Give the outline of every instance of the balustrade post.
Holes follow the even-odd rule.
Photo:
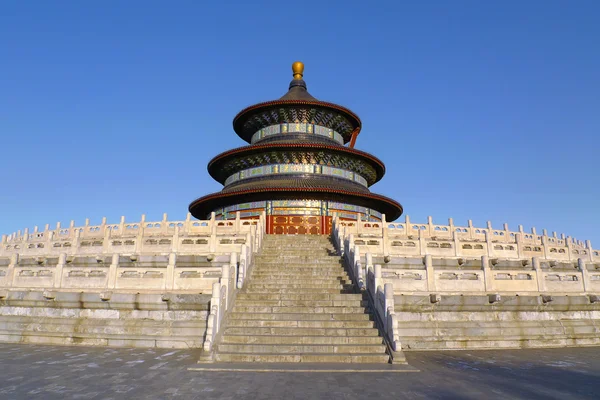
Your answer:
[[[430,292],[434,292],[436,289],[436,285],[435,274],[433,265],[432,256],[430,255],[425,255],[423,259],[424,265],[425,265],[427,284],[427,290]]]
[[[456,257],[458,257],[462,254],[462,250],[459,238],[458,232],[454,229],[452,231],[452,236],[454,244],[454,252]]]
[[[353,255],[353,263],[352,261],[355,277],[356,277],[358,286],[360,290],[364,289],[364,282],[363,269],[361,261],[360,252],[360,247],[357,245],[355,245]]]
[[[375,290],[377,290],[381,285],[382,287],[382,266],[379,264],[378,264],[374,266],[374,276]]]
[[[490,264],[489,257],[485,255],[481,257],[481,261],[484,278],[484,290],[487,292],[496,290],[495,289],[493,273],[490,267]]]
[[[55,271],[53,283],[53,288],[61,288],[62,284],[62,279],[64,267],[66,263],[66,253],[60,253],[59,255],[58,262],[55,268]]]
[[[241,226],[240,211],[236,211],[235,216],[235,223],[234,228],[236,233],[240,232]]]
[[[422,256],[426,255],[428,250],[426,244],[425,238],[422,230],[419,228],[418,234],[419,250],[419,254]]]
[[[221,282],[215,282],[212,287],[211,308],[211,314],[214,314],[213,330],[211,333],[211,345],[214,340],[214,338],[219,329],[220,323],[220,302]],[[207,336],[208,339],[208,333]]]
[[[492,232],[489,228],[488,229],[484,231],[484,236],[486,243],[486,254],[489,256],[494,256],[493,244],[491,240],[491,236]],[[491,225],[491,221],[487,221],[489,222],[487,223]]]
[[[191,213],[187,212],[183,227],[184,228],[184,232],[183,233],[188,236],[191,230]]]
[[[19,258],[19,253],[15,253],[11,255],[5,278],[6,286],[10,288],[14,286],[15,273],[15,269],[18,265],[20,257]]]
[[[177,253],[174,252],[170,253],[166,270],[166,277],[164,285],[164,290],[173,290],[175,281],[175,269],[177,257]]]
[[[394,292],[392,283],[384,283],[384,327],[385,331],[388,335],[388,340],[393,343],[394,339],[394,335],[393,326],[391,326],[391,322],[390,315],[395,313],[394,306]]]
[[[217,225],[215,221],[215,212],[211,212],[211,217],[209,221],[209,226],[211,234],[209,242],[209,250],[212,254],[216,251],[217,241]]]
[[[593,249],[590,240],[586,240],[585,245],[587,252],[587,257],[589,262],[593,262]]]
[[[116,282],[118,274],[119,262],[119,254],[116,253],[112,255],[111,263],[109,269],[107,283],[107,289],[115,289],[116,287]]]
[[[240,289],[244,286],[243,285],[246,275],[247,271],[247,266],[248,248],[246,245],[242,245],[241,248],[240,259],[238,273],[237,288]]]
[[[549,257],[550,255],[548,245],[548,238],[546,234],[544,234],[541,238],[541,245],[543,253],[543,258],[547,260],[547,259],[551,258]]]
[[[387,225],[385,214],[382,214],[382,250],[384,257],[388,256],[389,254],[390,249],[389,238],[389,228]]]
[[[523,233],[520,232],[515,234],[515,239],[517,251],[517,257],[520,259],[524,258],[523,249],[523,242],[522,244],[523,238]],[[522,226],[518,226],[521,228],[522,230]]]
[[[176,225],[174,228],[174,231],[172,237],[171,251],[175,253],[177,253],[180,247],[180,227]]]
[[[591,291],[590,278],[589,274],[587,269],[585,260],[582,258],[578,258],[577,263],[578,261],[578,268],[581,272],[582,274],[583,288],[586,293]]]
[[[545,292],[546,290],[545,279],[542,268],[541,267],[539,257],[533,257],[532,259],[532,263],[533,267],[536,272],[537,277],[538,291],[541,292]]]

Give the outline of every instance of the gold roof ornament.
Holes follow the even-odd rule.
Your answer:
[[[304,65],[301,61],[297,61],[292,64],[293,78],[297,80],[301,80],[303,77]]]

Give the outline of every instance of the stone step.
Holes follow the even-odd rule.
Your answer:
[[[386,349],[383,344],[375,345],[311,345],[265,344],[238,344],[218,343],[217,350],[221,352],[252,353],[267,353],[278,354],[301,353],[332,353],[336,354],[375,353],[384,353]]]
[[[339,257],[339,255],[335,249],[331,248],[330,249],[322,247],[306,246],[299,246],[295,247],[291,246],[271,247],[267,247],[263,246],[260,250],[259,255],[269,254],[273,254],[277,256],[281,254],[297,254],[301,255],[306,254],[313,254],[316,256],[334,256]]]
[[[277,256],[281,254],[297,254],[301,255],[308,254],[313,254],[316,256],[333,256],[340,257],[336,250],[332,248],[317,247],[313,246],[295,247],[288,246],[276,247],[267,247],[263,246],[260,250],[260,253],[257,255],[273,254]]]
[[[267,284],[260,283],[256,283],[251,280],[248,285],[248,289],[271,289],[275,290],[278,289],[309,289],[307,288],[316,289],[349,289],[353,286],[349,284],[343,285],[339,283],[298,283],[272,283],[274,284],[266,283]]]
[[[263,242],[264,244],[283,243],[305,243],[310,242],[311,244],[315,244],[332,245],[331,240],[327,237],[316,236],[310,235],[296,235],[287,237],[277,235],[279,236],[266,236]]]
[[[339,313],[330,313],[332,314],[315,313],[310,314],[302,313],[239,313],[233,311],[229,313],[228,320],[230,322],[238,320],[249,320],[268,321],[272,320],[281,321],[290,321],[294,322],[301,321],[365,321],[372,322],[372,318],[371,315],[363,312],[355,314]],[[373,325],[365,325],[359,327],[369,327]],[[296,325],[279,325],[277,326],[294,326]],[[247,325],[250,326],[262,326],[260,325]]]
[[[328,259],[316,259],[308,257],[304,258],[291,258],[293,259],[282,257],[261,259],[257,257],[259,259],[255,259],[255,266],[275,266],[284,265],[290,267],[306,267],[306,266],[315,268],[316,267],[342,267],[343,265],[341,261],[334,260]]]
[[[268,344],[309,345],[344,345],[348,344],[357,345],[379,345],[383,344],[383,338],[376,336],[356,336],[338,335],[324,336],[304,335],[298,336],[284,335],[286,336],[268,334],[264,335],[245,334],[235,335],[225,334],[222,339],[222,344]]]
[[[287,294],[304,294],[309,293],[332,294],[353,294],[354,292],[352,287],[346,289],[332,288],[314,288],[310,287],[290,288],[291,287],[283,288],[279,287],[275,288],[250,288],[248,287],[244,289],[244,293],[253,294],[259,293],[280,294],[284,293]]]
[[[287,329],[314,329],[315,333],[310,333],[315,335],[318,329],[374,329],[375,325],[375,321],[363,320],[345,320],[341,319],[331,320],[313,320],[303,319],[299,320],[287,319],[283,320],[271,319],[231,319],[226,322],[227,328],[239,328],[248,329],[252,328]],[[294,334],[299,336],[300,332]]]
[[[301,276],[297,278],[295,277],[282,278],[272,277],[266,277],[258,279],[254,278],[251,278],[249,285],[256,283],[257,284],[278,284],[282,285],[289,284],[304,284],[312,286],[316,285],[331,284],[337,285],[342,284],[351,284],[350,280],[344,280],[335,278],[331,278],[315,277],[314,278]]]
[[[259,282],[266,281],[279,281],[292,283],[292,281],[302,280],[316,282],[314,283],[329,282],[338,282],[338,283],[342,280],[341,276],[335,275],[305,274],[279,275],[275,274],[276,275],[265,273],[267,274],[257,275],[255,276],[253,273],[251,278],[255,281]]]
[[[278,266],[272,265],[274,266],[256,266],[252,273],[252,276],[256,275],[260,276],[276,274],[297,275],[305,275],[309,276],[320,275],[335,275],[346,274],[346,270],[340,266],[316,266],[290,267],[283,264]]]
[[[263,242],[263,248],[274,249],[296,249],[304,247],[305,248],[311,248],[329,250],[335,250],[335,247],[329,242],[309,242],[297,241],[295,242]]]
[[[252,273],[252,277],[273,276],[308,276],[306,277],[321,276],[348,277],[348,275],[343,268],[337,267],[331,270],[327,269],[316,268],[311,271],[298,272],[291,269],[285,269],[285,267],[282,267],[271,271],[267,270],[255,269]]]
[[[292,307],[362,307],[366,307],[368,302],[363,300],[259,300],[237,299],[236,302],[236,306],[269,306]]]
[[[241,292],[237,294],[237,301],[244,300],[320,300],[362,300],[365,298],[363,294],[332,294],[328,293],[318,294],[314,293],[308,294],[304,293],[300,294],[286,293],[247,293]]]
[[[380,332],[372,326],[364,328],[342,327],[318,328],[320,327],[289,327],[267,326],[257,326],[253,327],[243,326],[236,326],[226,327],[224,331],[224,335],[262,335],[293,336],[313,335],[314,336],[361,336],[378,337]],[[276,321],[264,321],[275,323]]]
[[[284,263],[279,265],[256,265],[252,273],[260,275],[269,274],[285,273],[286,274],[298,274],[317,275],[321,273],[328,274],[343,274],[347,272],[341,265],[335,266],[309,266],[305,265],[301,267],[291,266],[286,266]]]
[[[301,306],[293,307],[271,306],[245,306],[236,304],[232,310],[233,312],[262,313],[365,313],[364,307],[317,307]]]
[[[232,353],[223,352],[216,354],[216,361],[236,363],[251,362],[278,363],[370,363],[389,363],[389,356],[385,354],[321,354],[317,353],[309,354],[254,354]]]

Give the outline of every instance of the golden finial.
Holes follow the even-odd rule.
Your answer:
[[[295,61],[292,66],[293,74],[294,79],[301,80],[303,76],[304,66],[305,65],[301,62],[299,61]]]

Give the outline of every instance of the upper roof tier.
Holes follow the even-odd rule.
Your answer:
[[[288,92],[278,100],[259,103],[244,109],[236,115],[233,121],[234,131],[246,142],[251,143],[253,135],[261,129],[278,124],[286,123],[313,124],[329,128],[340,134],[343,138],[344,144],[349,142],[359,134],[362,124],[359,117],[350,110],[339,105],[318,100],[309,93],[303,77],[304,65],[300,62],[295,62],[292,67],[294,77],[289,86]]]

